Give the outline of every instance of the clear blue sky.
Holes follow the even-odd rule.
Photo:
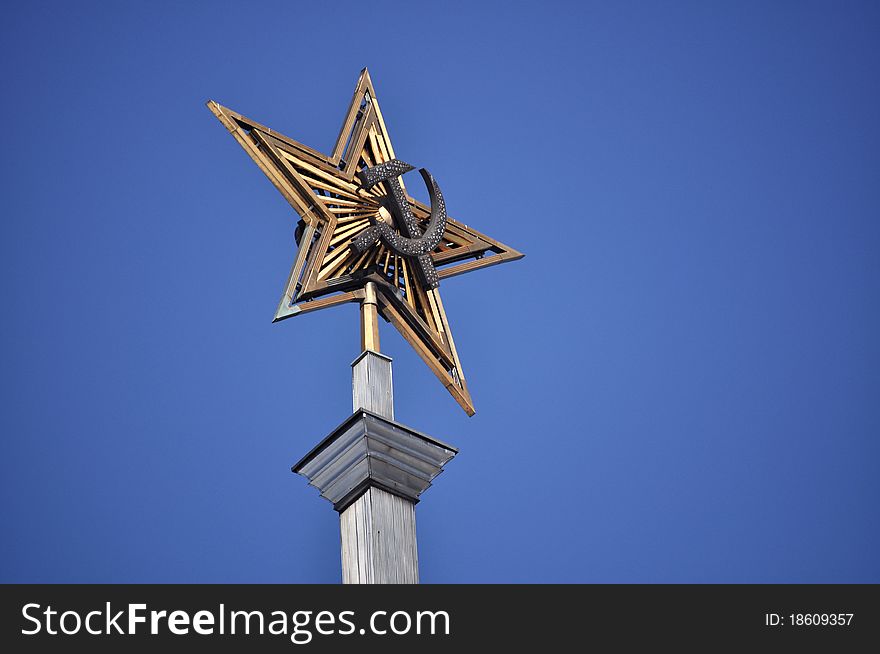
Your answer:
[[[589,3],[32,3],[7,6],[0,41],[3,94],[0,411],[2,514],[0,582],[333,582],[340,579],[337,514],[289,467],[350,413],[350,363],[359,352],[357,308],[350,305],[270,324],[294,253],[294,216],[285,201],[203,105],[209,97],[325,152],[332,145],[361,67],[369,66],[398,156],[429,168],[441,184],[451,215],[527,253],[524,260],[445,281],[441,287],[478,412],[468,419],[394,330],[383,324],[383,347],[395,360],[397,419],[462,449],[417,507],[422,579],[427,582],[880,582],[880,8],[873,2]]]

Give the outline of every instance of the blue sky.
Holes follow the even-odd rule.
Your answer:
[[[527,254],[518,262],[443,281],[441,288],[478,413],[468,419],[390,325],[382,325],[383,350],[394,357],[397,419],[462,449],[416,509],[423,582],[879,582],[880,401],[880,10],[875,3],[758,2],[530,3],[34,3],[6,8],[0,43],[3,101],[0,400],[3,582],[334,582],[339,580],[338,517],[289,467],[350,413],[350,363],[359,353],[357,308],[347,305],[273,325],[271,320],[295,251],[292,210],[203,104],[210,98],[325,152],[332,146],[360,69],[369,66],[398,157],[431,170],[440,183],[451,215]]]

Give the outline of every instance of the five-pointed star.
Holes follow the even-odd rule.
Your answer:
[[[298,251],[274,321],[345,302],[364,301],[366,283],[374,281],[379,313],[399,330],[467,413],[473,416],[474,410],[438,288],[428,288],[414,271],[416,260],[398,254],[380,240],[361,254],[351,247],[353,239],[378,222],[389,218],[383,202],[389,190],[383,182],[366,189],[360,182],[356,173],[396,158],[368,72],[362,71],[350,106],[332,154],[327,156],[209,100],[208,106],[301,217],[296,232]],[[440,244],[429,254],[440,280],[483,267],[521,258],[521,253],[449,218]],[[414,216],[423,225],[429,221],[430,209],[407,195]]]

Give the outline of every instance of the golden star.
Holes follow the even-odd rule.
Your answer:
[[[350,106],[331,156],[327,156],[210,100],[207,105],[301,217],[296,232],[298,251],[274,321],[346,302],[361,302],[364,307],[371,305],[401,333],[470,416],[475,412],[438,288],[440,280],[477,269],[521,258],[522,254],[445,215],[445,207],[436,182],[431,196],[435,211],[405,194],[396,172],[412,168],[397,161],[367,69],[362,71]],[[378,328],[365,319],[362,325],[363,349],[378,349]],[[440,241],[428,252],[425,245],[430,230]],[[422,175],[432,192],[430,174],[423,170]],[[394,185],[403,190],[394,205]],[[416,248],[420,245],[427,254],[418,255]]]

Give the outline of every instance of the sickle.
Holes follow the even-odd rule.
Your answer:
[[[366,168],[357,174],[365,190],[380,182],[386,182],[391,192],[387,202],[397,222],[403,226],[409,237],[403,236],[385,222],[379,222],[361,233],[351,241],[350,249],[359,255],[381,240],[394,252],[417,262],[416,268],[426,289],[436,288],[439,284],[439,279],[429,253],[439,244],[445,231],[447,218],[443,196],[433,176],[424,168],[419,170],[429,192],[431,208],[430,218],[424,232],[421,231],[398,178],[415,167],[395,159],[370,168]]]

